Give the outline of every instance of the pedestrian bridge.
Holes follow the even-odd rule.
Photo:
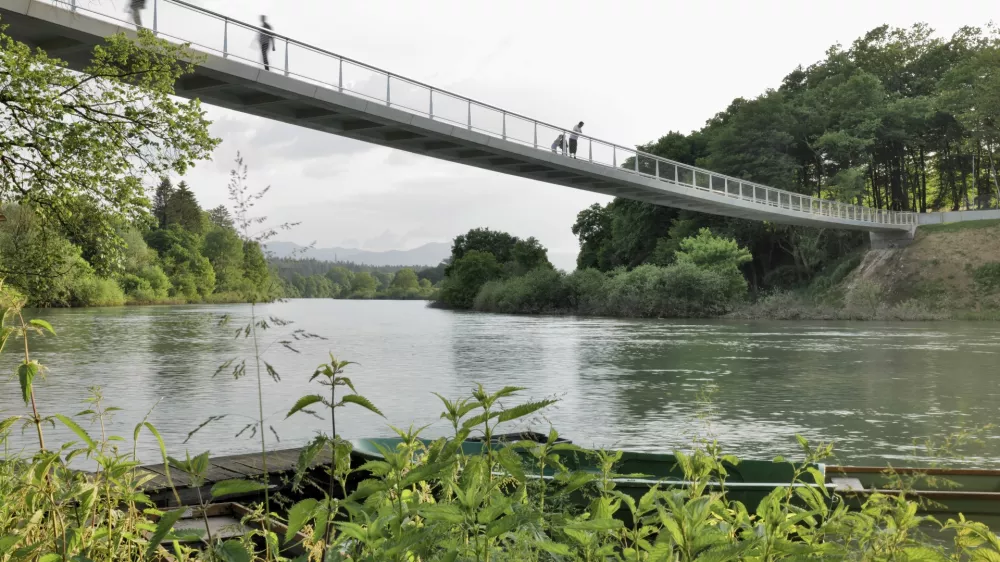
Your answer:
[[[427,156],[588,191],[713,214],[807,226],[872,231],[874,239],[905,237],[918,225],[917,213],[884,211],[801,195],[697,168],[580,134],[577,160],[553,153],[548,146],[566,129],[424,84],[274,33],[277,50],[271,53],[271,70],[264,70],[255,41],[258,28],[179,0],[149,0],[142,23],[166,40],[191,44],[191,48],[205,54],[195,73],[184,77],[176,86],[177,95],[246,113]],[[6,33],[20,41],[43,49],[81,71],[88,62],[91,49],[106,37],[121,32],[135,34],[129,14],[85,0],[0,0],[0,22],[7,25]]]

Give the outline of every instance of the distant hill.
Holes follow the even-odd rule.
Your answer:
[[[448,243],[429,243],[410,250],[394,250],[379,252],[369,251],[353,248],[334,247],[330,248],[312,248],[304,251],[302,246],[289,242],[274,241],[266,243],[266,249],[277,258],[283,258],[292,257],[332,262],[337,261],[343,262],[347,261],[374,266],[435,266],[450,255],[452,246]]]

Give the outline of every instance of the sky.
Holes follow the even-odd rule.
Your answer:
[[[201,0],[195,3],[237,19],[253,23],[265,13],[276,32],[414,79],[544,121],[570,126],[583,119],[586,134],[626,146],[650,142],[672,130],[691,132],[738,97],[754,97],[775,86],[795,67],[819,61],[831,45],[849,43],[882,23],[903,28],[924,21],[945,37],[964,25],[986,25],[996,6],[981,0],[842,0],[835,2],[776,0],[739,1],[587,0],[363,0]],[[209,106],[213,134],[223,139],[211,162],[202,162],[184,178],[205,208],[226,203],[226,187],[233,159],[240,150],[249,166],[250,186],[273,188],[258,209],[273,222],[295,221],[301,224],[278,238],[288,241],[374,250],[409,249],[428,242],[446,242],[472,228],[487,227],[538,239],[563,261],[579,249],[571,228],[577,213],[591,204],[609,202],[608,197],[424,157]],[[173,13],[161,7],[160,22],[170,23]]]

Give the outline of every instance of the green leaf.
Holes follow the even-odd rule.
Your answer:
[[[356,394],[351,394],[343,397],[340,403],[353,403],[363,407],[368,410],[384,418],[384,416],[374,404],[372,404],[366,397]]]
[[[507,515],[487,526],[487,537],[492,538],[500,536],[511,531],[517,526],[518,518],[514,515]]]
[[[20,416],[12,416],[7,418],[0,422],[0,435],[2,435],[6,432],[19,420],[20,420]]]
[[[32,361],[29,363],[20,363],[17,372],[23,399],[26,406],[30,403],[32,394],[32,382],[37,375],[39,370],[39,363]]]
[[[20,540],[21,540],[22,536],[18,535],[8,535],[0,538],[0,555],[6,554],[9,550],[17,545]]]
[[[29,324],[38,328],[46,330],[54,336],[56,334],[53,328],[50,323],[44,320],[38,319],[33,319],[29,321]]]
[[[218,559],[224,562],[250,562],[251,556],[240,542],[236,540],[228,540],[214,548]]]
[[[526,416],[557,402],[556,400],[545,400],[541,401],[525,403],[502,411],[499,416],[498,422],[503,422],[515,420]]]
[[[62,556],[56,553],[49,553],[42,556],[38,559],[38,562],[57,562],[61,560]]]
[[[224,496],[240,494],[246,494],[261,491],[265,489],[266,485],[260,482],[238,479],[231,479],[218,482],[213,485],[211,489],[211,494],[214,499]]]
[[[313,513],[318,503],[316,499],[308,498],[299,502],[292,506],[288,513],[288,524],[285,539],[286,542],[290,542],[297,532],[302,529]]]
[[[596,519],[594,520],[573,521],[564,526],[567,529],[585,531],[607,531],[616,530],[621,528],[625,525],[621,520],[611,519]]]
[[[316,403],[324,401],[322,397],[318,395],[308,395],[300,398],[286,415],[286,419],[296,413]]]
[[[416,511],[422,516],[431,521],[439,521],[456,525],[464,522],[464,517],[459,507],[454,504],[427,504],[418,504]]]
[[[571,554],[571,548],[566,544],[545,540],[534,541],[534,545],[551,554],[558,556],[569,557]]]
[[[147,547],[146,554],[147,560],[152,560],[154,557],[160,544],[164,538],[171,530],[174,524],[181,518],[184,513],[185,509],[178,509],[164,513],[161,517],[157,525],[155,530],[149,539],[149,543]]]
[[[96,444],[86,431],[75,422],[69,418],[61,414],[56,414],[55,417],[70,429],[88,445],[92,449],[96,448]]]

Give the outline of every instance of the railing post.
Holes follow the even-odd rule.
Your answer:
[[[471,104],[471,100],[469,100],[468,103],[468,129],[471,130],[472,128],[472,123]]]
[[[285,61],[284,68],[284,72],[285,76],[289,76],[289,47],[290,47],[288,38],[287,40],[286,38]]]
[[[613,144],[612,146],[613,156],[613,167],[617,169],[617,152],[616,148]]]
[[[593,145],[593,139],[589,138],[588,139],[589,146],[588,149],[588,160],[593,163],[593,155],[592,151]]]
[[[429,91],[429,117],[433,120],[434,113],[433,110],[433,94],[434,90],[432,89],[430,90]]]
[[[343,60],[342,57],[339,61],[338,84],[338,90],[341,94],[343,91]]]
[[[390,72],[386,74],[387,78],[386,99],[387,107],[391,107],[390,94],[391,76]]]
[[[660,172],[659,161],[658,159],[654,161],[655,163],[655,173],[658,180],[660,177]]]
[[[75,12],[77,7],[77,1],[75,0],[71,0],[70,5],[71,3],[71,11]]]
[[[502,139],[506,141],[506,113],[504,110],[502,113]]]
[[[533,135],[534,139],[533,141],[535,150],[536,149],[538,148],[538,122],[534,120],[533,125],[533,130],[534,128]]]
[[[224,35],[223,56],[224,58],[228,58],[228,18],[224,18]]]
[[[679,172],[677,164],[674,164],[674,180],[675,184],[679,184]]]
[[[158,33],[158,0],[154,0],[153,5],[153,29],[154,35]]]
[[[634,170],[637,174],[639,171],[639,153],[635,152]]]

